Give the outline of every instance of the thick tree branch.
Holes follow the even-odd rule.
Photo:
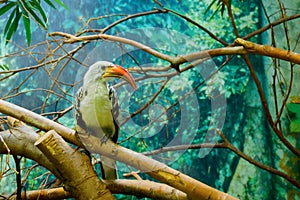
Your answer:
[[[70,198],[72,197],[69,192],[66,192],[63,187],[59,187],[61,188],[46,189],[40,190],[27,191],[22,193],[22,199],[30,200],[45,199],[63,199]]]
[[[51,130],[37,140],[35,144],[46,156],[56,167],[61,176],[66,189],[77,199],[81,200],[90,199],[105,199],[110,200],[115,199],[102,181],[99,179],[90,162],[90,160],[87,156],[72,148],[65,142],[61,136],[57,134],[54,130]]]
[[[152,181],[144,180],[116,180],[114,181],[105,181],[105,184],[106,182],[108,188],[114,193],[126,194],[130,195],[134,195],[138,197],[147,197],[152,199],[169,200],[187,200],[187,195],[184,193],[169,186],[165,184],[157,183]]]
[[[138,153],[115,144],[111,141],[107,139],[106,143],[101,142],[101,139],[95,137],[91,135],[81,135],[81,140],[83,144],[86,144],[86,148],[91,152],[98,153],[107,156],[109,156],[114,159],[132,166],[148,174],[154,178],[175,188],[181,191],[186,193],[188,198],[196,200],[201,199],[225,199],[227,200],[236,199],[236,198],[217,190],[198,181],[169,167],[166,165],[155,160],[142,155]]]
[[[264,45],[255,44],[255,43],[241,39],[242,38],[237,38],[235,41],[235,43],[243,46],[249,53],[254,54],[262,55],[274,58],[276,58],[292,62],[298,64],[300,64],[300,54],[294,52],[281,49],[270,46]]]
[[[99,153],[106,156],[109,156],[119,161],[130,165],[147,173],[151,176],[187,194],[188,198],[193,199],[221,199],[227,200],[236,199],[236,198],[217,190],[198,181],[171,168],[164,164],[135,152],[115,144],[108,140],[105,144],[101,139],[91,136],[87,137],[84,135],[80,138],[83,143],[79,141],[75,135],[74,130],[70,129],[30,111],[7,102],[0,100],[0,112],[7,114],[31,124],[40,129],[52,129],[57,131],[61,135],[70,141],[74,141],[74,143],[79,145],[86,144],[86,148],[91,152]]]
[[[0,99],[0,112],[9,116],[11,116],[33,126],[41,129],[45,131],[55,130],[57,132],[68,141],[80,147],[82,147],[82,145],[76,137],[75,135],[75,131],[64,126],[44,117],[33,112],[16,105],[10,103]]]
[[[136,196],[141,197],[141,196],[153,199],[160,200],[187,200],[186,194],[164,184],[154,182],[146,180],[118,180],[114,181],[105,181],[106,185],[112,193],[119,194],[135,195]],[[69,192],[65,191],[63,187],[58,188],[27,191],[22,193],[22,199],[30,200],[43,199],[64,199],[73,197]]]
[[[0,132],[0,136],[3,141],[0,141],[0,154],[6,154],[8,153],[14,155],[18,155],[26,157],[37,162],[42,166],[46,168],[52,172],[57,178],[61,178],[60,175],[55,168],[55,167],[43,153],[33,145],[36,140],[37,140],[38,136],[34,130],[27,126],[23,125],[13,127],[9,130],[4,131]]]
[[[62,180],[63,180],[65,175],[60,176],[62,173],[58,171],[54,164],[48,160],[45,155],[41,153],[37,147],[32,144],[38,139],[38,135],[29,127],[21,124],[16,124],[12,129],[5,131],[0,132],[0,136],[2,140],[0,143],[0,154],[4,154],[9,153],[13,155],[18,155],[34,160],[49,170]],[[168,186],[164,184],[141,180],[142,181],[130,180],[120,180],[112,182],[104,181],[110,191],[113,193],[118,193],[141,196],[156,199],[187,199],[186,194]],[[37,190],[31,191],[27,191],[22,193],[22,199],[53,199],[72,198],[71,194],[67,192],[62,188],[54,188],[52,189]],[[69,165],[67,165],[68,171],[72,171],[72,173],[77,176]],[[70,161],[74,162],[73,157]]]

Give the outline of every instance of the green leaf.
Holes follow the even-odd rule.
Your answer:
[[[211,15],[210,19],[212,19],[219,10],[221,9],[221,15],[222,17],[226,8],[225,2],[224,4],[222,0],[220,0],[217,2],[216,2],[217,0],[213,0],[209,5],[205,11],[204,14],[208,14],[206,13],[211,9],[214,4],[216,4],[216,8],[217,7],[212,15]],[[231,0],[228,0],[229,5],[231,6]]]
[[[24,1],[22,5],[23,7],[24,5],[24,9],[28,11],[32,16],[38,24],[44,28],[46,28],[46,26],[40,18],[33,10],[33,9],[32,5],[28,4],[28,2]]]
[[[52,0],[54,1],[59,5],[66,9],[67,10],[69,10],[67,6],[62,2],[59,0]]]
[[[211,3],[206,9],[204,13],[206,16],[207,13],[211,8],[216,1],[217,0],[213,0]]]
[[[0,16],[4,14],[5,13],[14,6],[17,5],[13,2],[10,2],[8,3],[0,9]]]
[[[31,3],[34,7],[35,8],[38,10],[42,17],[45,23],[46,23],[46,25],[48,20],[46,15],[44,11],[38,2],[34,1]]]
[[[222,4],[221,9],[221,16],[225,15],[224,14],[225,8],[226,7],[225,4]]]
[[[5,64],[1,65],[0,64],[0,69],[5,70],[9,70],[9,66]]]
[[[300,118],[298,118],[296,119],[291,121],[290,124],[290,131],[293,133],[299,133],[300,131]]]
[[[12,23],[8,31],[6,37],[6,41],[7,39],[6,43],[8,43],[8,42],[11,38],[13,33],[15,33],[18,27],[19,21],[21,17],[21,13],[18,8],[18,7],[14,10],[16,11],[15,14],[15,18],[14,18]]]
[[[8,20],[4,29],[4,34],[5,36],[8,30],[11,25],[11,23],[16,12],[16,9],[14,9],[11,13]]]
[[[55,9],[56,9],[55,5],[53,4],[52,3],[50,0],[45,0],[46,3],[51,7]]]
[[[29,16],[27,12],[23,12],[23,16],[22,16],[25,29],[26,37],[27,41],[27,45],[30,46],[31,38],[31,34],[30,21]]]

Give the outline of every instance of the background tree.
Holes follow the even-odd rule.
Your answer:
[[[52,123],[56,121],[70,128],[75,127],[72,107],[75,92],[80,86],[83,73],[89,65],[98,60],[109,60],[122,65],[130,70],[137,80],[138,90],[134,92],[118,81],[112,83],[117,89],[122,108],[120,145],[148,156],[184,173],[175,182],[177,172],[134,153],[120,147],[100,147],[96,140],[88,141],[92,152],[106,154],[117,152],[119,174],[123,176],[122,180],[106,185],[112,192],[142,197],[163,198],[196,198],[212,191],[217,195],[224,195],[184,175],[188,175],[217,189],[243,199],[291,199],[299,197],[299,106],[298,65],[300,61],[297,53],[299,33],[294,29],[299,22],[299,11],[294,9],[296,3],[281,1],[274,3],[255,1],[170,1],[152,2],[116,1],[78,2],[78,4],[56,1],[9,1],[2,4],[0,11],[3,34],[1,45],[0,75],[1,95],[2,128],[0,150],[3,155],[1,165],[1,191],[5,197],[27,191],[27,195],[47,190],[61,198],[79,195],[72,191],[73,186],[81,189],[83,195],[85,187],[108,194],[99,179],[93,179],[90,188],[73,181],[72,173],[84,179],[95,172],[90,168],[80,168],[75,173],[76,166],[91,162],[81,154],[75,152],[70,163],[57,167],[62,161],[66,161],[72,151],[53,131],[38,139],[38,134],[43,136],[43,131],[56,130],[66,141],[82,147],[72,130]],[[53,149],[66,154],[52,155],[46,139],[53,137],[58,149]],[[37,133],[7,117],[12,116],[39,129]],[[6,103],[6,101],[19,105],[52,120],[50,121]],[[98,157],[95,153],[92,162],[98,176]],[[144,181],[157,179],[171,186]],[[202,192],[192,190],[191,183],[201,188]],[[132,182],[123,180],[127,177],[139,180]],[[138,168],[146,173],[133,174]],[[160,192],[149,193],[149,188]],[[186,185],[180,186],[182,180]],[[174,194],[172,187],[177,189]],[[135,188],[138,183],[141,187]]]

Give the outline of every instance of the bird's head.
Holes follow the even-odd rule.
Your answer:
[[[88,79],[89,81],[92,79],[87,78],[87,76],[92,77],[97,77],[100,79],[105,80],[111,78],[120,78],[126,81],[131,85],[134,90],[136,89],[136,84],[134,79],[130,73],[124,68],[118,65],[116,65],[110,62],[104,61],[99,61],[97,62],[91,66],[90,66],[88,71],[86,74],[84,79]]]

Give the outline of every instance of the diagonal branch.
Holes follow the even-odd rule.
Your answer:
[[[187,200],[186,194],[164,184],[158,183],[152,181],[144,180],[117,180],[115,181],[105,181],[106,185],[112,193],[118,194],[122,194],[133,195],[140,197],[142,196],[147,198],[165,200]],[[30,200],[43,199],[63,199],[72,198],[71,194],[65,190],[63,186],[58,188],[47,189],[35,190],[27,191],[22,193],[22,199]]]
[[[74,130],[70,129],[30,111],[2,100],[0,100],[0,112],[12,116],[43,130],[54,130],[69,141],[70,141],[77,145],[84,146],[81,144],[87,144],[85,147],[91,152],[98,153],[103,155],[112,157],[114,159],[132,166],[145,172],[154,178],[175,188],[187,194],[188,198],[197,200],[199,199],[214,199],[235,200],[236,198],[217,190],[171,168],[164,164],[143,155],[115,144],[109,140],[105,143],[102,142],[101,138],[97,138],[91,135],[81,135],[80,139],[76,136]]]
[[[284,60],[290,61],[297,64],[300,64],[300,54],[269,46],[256,44],[239,38],[235,40],[235,43],[242,46],[229,47],[219,48],[201,51],[185,55],[179,55],[175,57],[170,56],[159,52],[155,50],[148,46],[136,41],[121,37],[104,34],[98,34],[94,35],[82,36],[78,37],[67,33],[59,32],[54,32],[49,35],[52,36],[60,36],[66,38],[65,43],[72,43],[88,41],[97,40],[107,40],[117,42],[119,42],[133,46],[146,52],[160,59],[167,61],[171,63],[171,67],[178,69],[179,65],[184,63],[193,61],[199,59],[228,55],[240,55],[255,54],[262,55],[270,57],[278,58]]]
[[[269,29],[273,29],[274,27],[279,25],[285,22],[299,18],[300,18],[300,13],[294,15],[283,17],[285,18],[280,18],[280,19],[271,23],[270,23],[267,25],[243,37],[244,40],[249,39],[255,36],[256,35],[260,34],[264,32]]]
[[[37,140],[38,135],[29,127],[25,125],[21,124],[13,127],[8,131],[4,131],[0,132],[1,141],[0,144],[0,154],[6,154],[10,153],[13,155],[20,155],[26,158],[32,159],[52,172],[57,177],[63,181],[54,164],[43,154],[40,151],[33,143]],[[143,180],[118,180],[116,181],[106,181],[104,182],[108,188],[113,193],[135,195],[147,197],[155,199],[170,199],[183,200],[187,199],[186,194],[167,185],[151,181]],[[27,191],[22,193],[22,199],[45,199],[52,198],[56,199],[71,198],[71,194],[67,192],[62,188],[54,188],[52,189],[37,190],[31,191]],[[70,166],[67,164],[67,170],[70,171]],[[71,170],[74,175],[78,176],[78,174]],[[68,160],[74,162],[74,157],[72,155],[72,160]],[[9,149],[10,146],[11,152]]]
[[[263,107],[266,115],[266,117],[272,129],[283,144],[292,152],[297,156],[300,157],[300,151],[296,148],[284,137],[282,133],[277,127],[274,121],[273,120],[271,113],[269,109],[265,94],[264,94],[260,81],[257,76],[255,70],[254,70],[249,58],[245,55],[243,55],[243,58],[245,62],[249,69],[251,76],[253,79],[256,85],[262,104]]]
[[[290,51],[285,50],[270,46],[265,45],[261,45],[248,41],[244,40],[240,38],[235,39],[235,43],[243,46],[249,53],[250,54],[255,54],[262,55],[274,58],[276,58],[292,62],[298,64],[300,64],[300,54]]]
[[[218,134],[220,135],[223,140],[223,141],[227,148],[245,160],[254,165],[262,169],[271,173],[279,176],[285,179],[291,183],[295,186],[299,188],[300,188],[300,182],[287,174],[283,172],[273,168],[255,160],[241,151],[231,144],[225,136],[221,131],[222,130],[217,130]]]

